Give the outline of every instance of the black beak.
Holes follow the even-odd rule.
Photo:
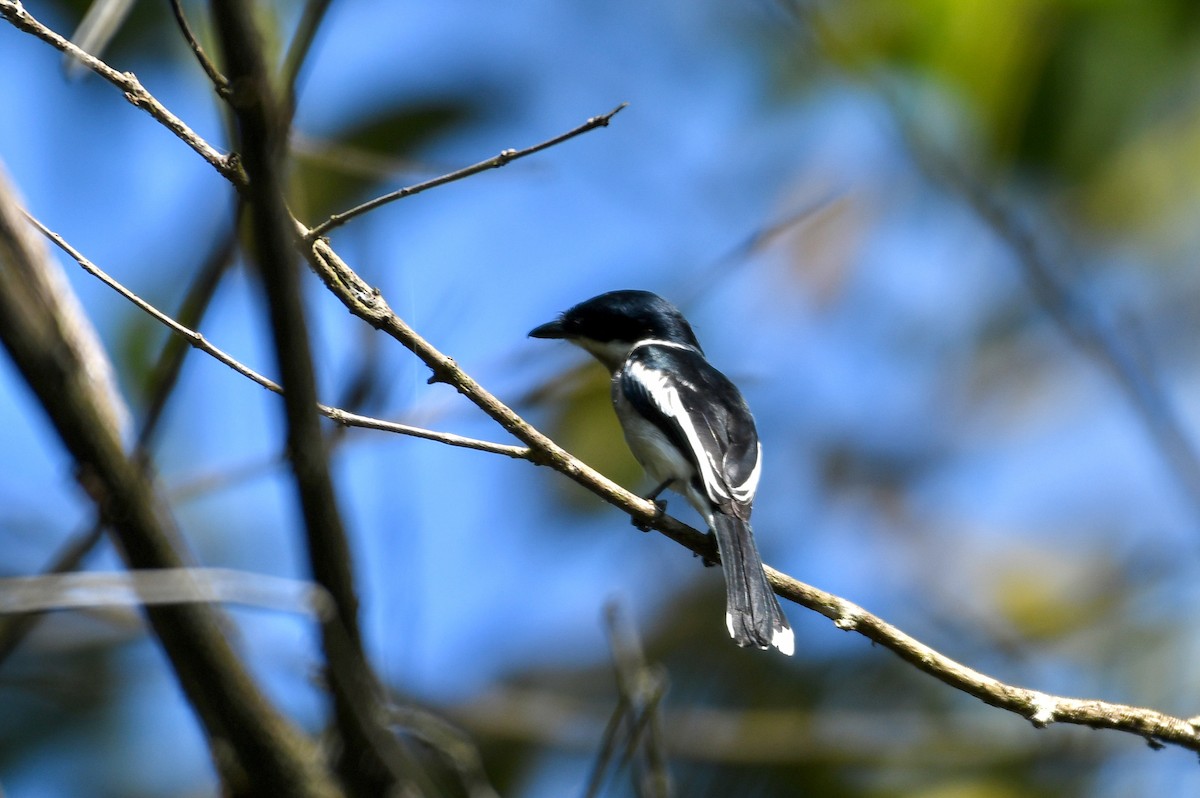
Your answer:
[[[538,326],[528,333],[529,337],[545,339],[562,339],[568,337],[561,319]]]

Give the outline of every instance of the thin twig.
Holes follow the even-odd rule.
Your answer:
[[[222,98],[228,98],[230,91],[228,79],[221,73],[205,52],[193,32],[187,20],[183,9],[181,0],[171,0],[171,8],[181,32],[193,54],[213,85],[216,92]]]
[[[660,707],[668,686],[665,669],[648,668],[641,689],[640,710],[634,717],[623,761],[635,761],[632,773],[635,790],[640,798],[669,798],[674,791],[667,765],[661,731]]]
[[[145,472],[150,462],[149,447],[163,416],[163,412],[176,384],[188,347],[178,336],[170,336],[161,349],[150,379],[150,397],[136,433],[132,458]],[[209,261],[199,272],[179,311],[180,318],[189,320],[188,326],[195,326],[202,316],[236,247],[236,212],[235,225],[223,243],[217,247]],[[45,575],[66,573],[77,569],[87,554],[102,540],[105,527],[102,519],[97,518],[89,527],[69,542],[44,571]],[[0,620],[0,665],[12,653],[45,616],[37,613],[29,613]]]
[[[1200,716],[1188,719],[1167,715],[1156,710],[1100,701],[1055,696],[1002,683],[937,652],[851,602],[801,582],[768,566],[766,572],[776,593],[834,621],[838,628],[856,632],[887,648],[922,671],[993,706],[1021,715],[1039,727],[1055,722],[1110,729],[1138,735],[1160,744],[1171,744],[1200,753]],[[717,552],[706,535],[660,512],[657,507],[599,474],[528,424],[395,315],[379,292],[363,281],[326,242],[296,221],[297,234],[311,243],[302,254],[334,295],[353,313],[377,329],[386,332],[419,357],[434,372],[431,381],[447,383],[531,448],[525,460],[550,466],[632,517],[633,521],[654,528],[702,557],[717,561]],[[14,0],[0,0],[0,14],[19,28],[38,36],[62,51],[66,49],[62,39],[31,19]],[[245,185],[242,172],[222,167],[222,157],[210,158],[205,152],[216,152],[204,142],[199,147],[168,123],[169,115],[151,112],[152,117],[168,127],[237,186]],[[121,75],[85,53],[88,65],[120,87],[124,84],[102,71]],[[151,107],[162,109],[156,100]]]
[[[443,755],[456,773],[458,780],[467,793],[467,798],[500,798],[488,779],[482,756],[474,740],[466,733],[443,718],[427,710],[411,706],[391,706],[386,709],[390,721],[398,731],[420,740]]]
[[[493,157],[447,174],[375,198],[346,211],[334,215],[306,232],[304,237],[310,242],[341,226],[352,219],[385,204],[417,194],[429,189],[460,180],[491,169],[502,167],[514,161],[557,145],[599,127],[606,127],[614,116],[626,107],[628,103],[622,103],[609,112],[590,118],[582,125],[548,140],[521,150],[507,149]]]
[[[362,415],[320,404],[317,409],[333,421],[348,426],[390,432],[433,441],[457,447],[466,448],[523,460],[531,459],[532,453],[529,447],[497,443],[423,428]]]
[[[85,270],[138,308],[182,338],[195,349],[203,352],[251,381],[276,394],[283,395],[282,387],[209,342],[204,335],[182,324],[146,301],[94,264],[60,236],[27,211],[23,211],[26,218],[44,235],[73,259]],[[318,411],[339,425],[394,433],[505,456],[516,459],[530,459],[531,453],[528,447],[496,443],[362,415],[318,402]]]
[[[238,232],[244,206],[239,200],[234,211],[231,226],[198,270],[187,290],[175,316],[170,318],[184,328],[195,331],[209,308],[223,277],[227,272],[237,254]],[[185,338],[177,335],[166,337],[151,372],[147,405],[136,440],[135,450],[139,458],[148,460],[150,448],[158,430],[167,404],[174,392],[187,355],[191,348]]]
[[[606,724],[601,736],[601,743],[593,763],[583,794],[583,798],[597,798],[604,785],[611,760],[617,749],[617,739],[621,732],[630,709],[628,701],[621,694]]]

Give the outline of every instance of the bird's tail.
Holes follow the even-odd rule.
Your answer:
[[[763,649],[774,647],[790,657],[794,650],[793,632],[768,582],[748,523],[732,515],[714,512],[711,524],[716,537],[724,574],[727,596],[727,627],[732,638],[741,646],[753,646]]]

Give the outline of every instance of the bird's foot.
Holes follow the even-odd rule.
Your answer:
[[[718,562],[706,556],[699,553],[693,552],[693,557],[700,557],[702,560],[702,565],[707,568],[716,566]],[[715,537],[710,530],[707,534],[708,539],[713,542],[715,548]]]
[[[654,498],[657,494],[657,492],[646,498],[652,501],[656,507],[656,512],[652,519],[656,520],[661,518],[665,515],[667,503],[665,500]],[[653,528],[651,523],[634,517],[631,522],[635,527],[643,532],[650,532]]]

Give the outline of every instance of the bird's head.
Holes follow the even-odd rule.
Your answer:
[[[656,340],[689,346],[700,350],[699,344],[688,322],[674,305],[654,293],[637,290],[620,290],[605,293],[582,302],[563,312],[557,320],[538,326],[529,333],[529,337],[566,340],[587,350],[611,370],[619,368],[635,345],[645,340]]]

